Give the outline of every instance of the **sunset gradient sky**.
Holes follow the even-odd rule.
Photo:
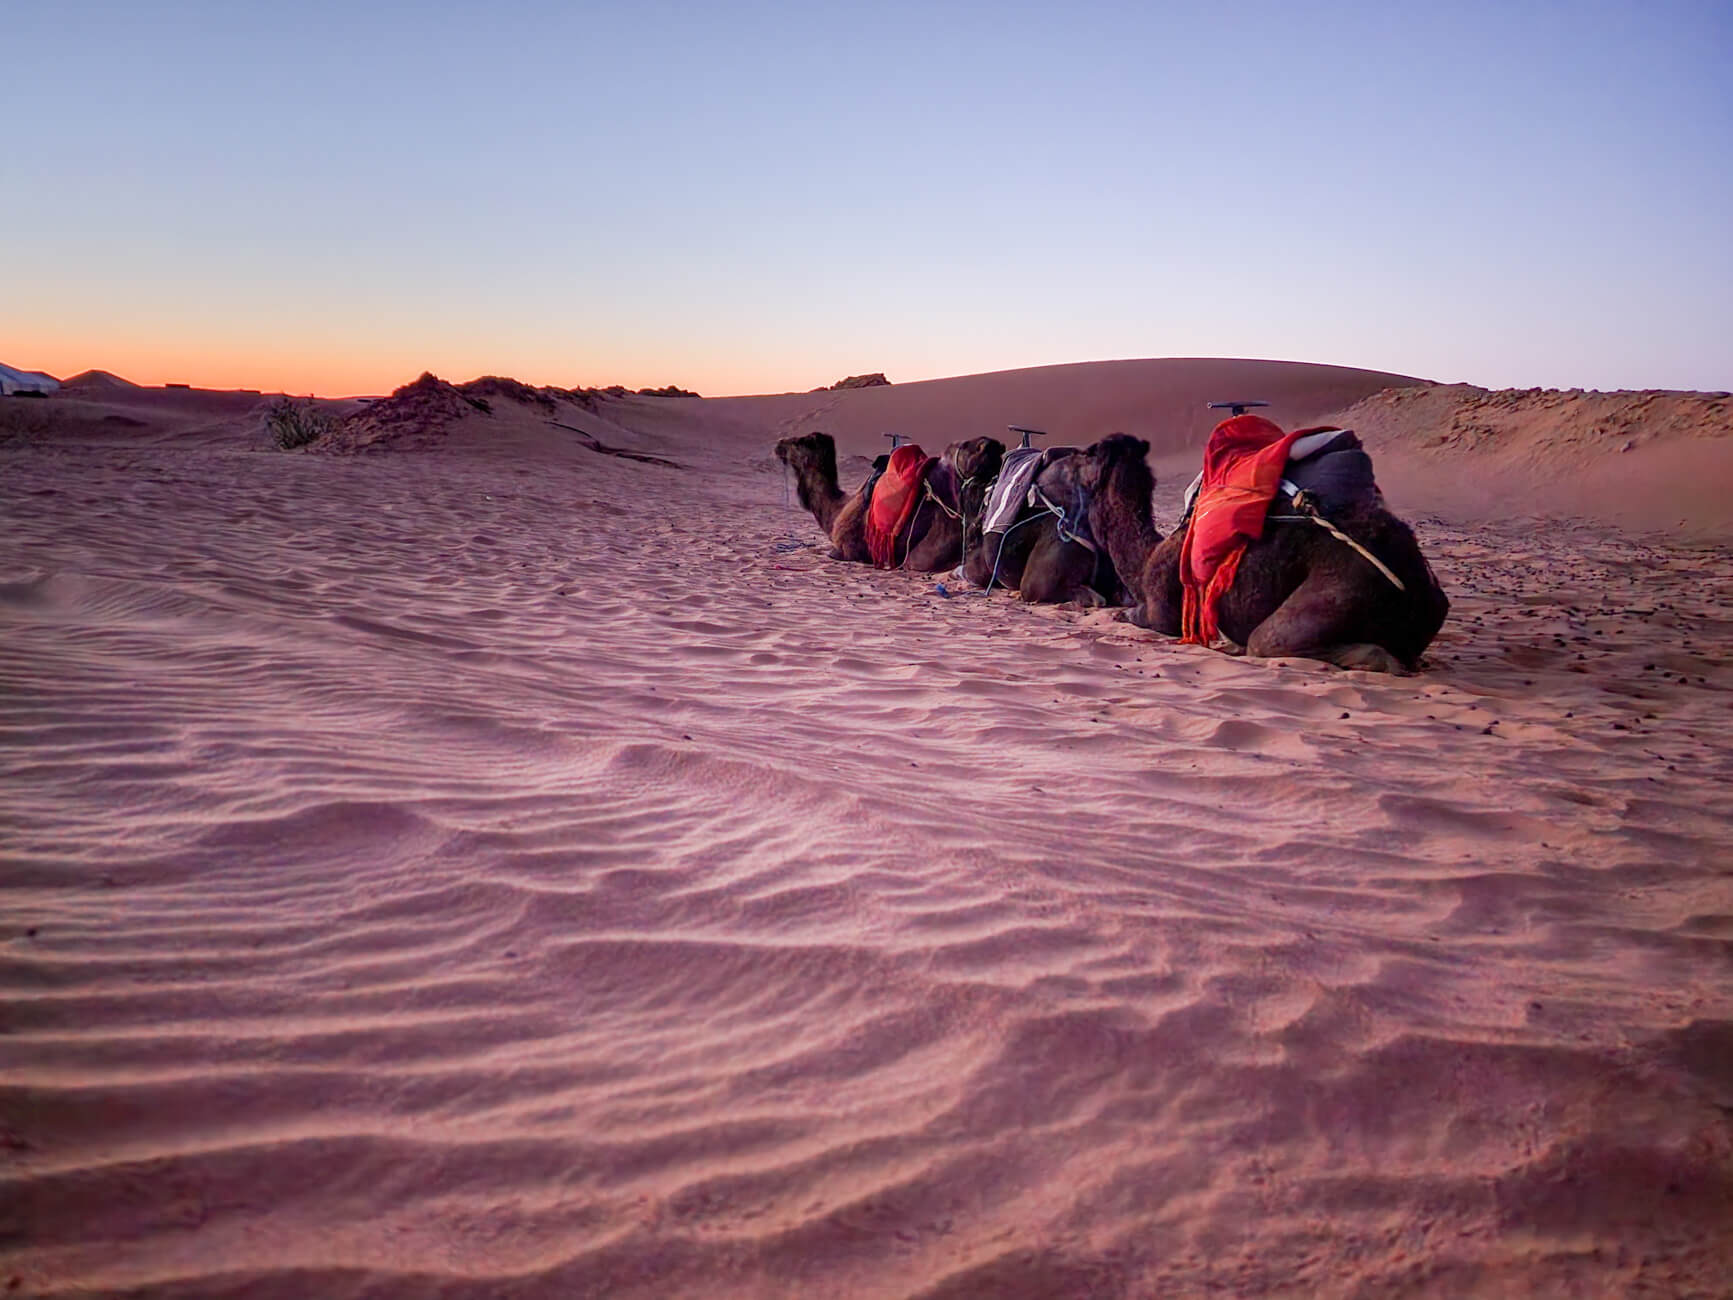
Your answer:
[[[1725,3],[1267,4],[566,4],[78,3],[0,3],[8,49],[0,100],[10,139],[0,212],[9,257],[0,292],[0,362],[62,374],[103,366],[135,380],[337,393],[385,391],[427,368],[456,379],[496,371],[539,383],[681,385],[710,394],[804,389],[870,369],[901,380],[1100,358],[1224,355],[1332,362],[1495,386],[1733,388],[1733,7]]]

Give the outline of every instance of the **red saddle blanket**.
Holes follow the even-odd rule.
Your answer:
[[[874,488],[865,523],[866,542],[875,565],[882,568],[893,568],[906,559],[908,544],[904,534],[920,501],[922,488],[936,461],[915,444],[903,444],[891,452],[887,467]]]
[[[1202,479],[1181,551],[1180,570],[1183,592],[1181,641],[1209,645],[1219,633],[1217,611],[1221,598],[1231,587],[1248,543],[1261,537],[1267,511],[1279,488],[1291,444],[1310,429],[1286,434],[1270,420],[1250,414],[1235,416],[1216,425],[1205,447]]]

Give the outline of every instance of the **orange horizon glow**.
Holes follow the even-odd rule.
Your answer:
[[[454,350],[419,358],[406,355],[329,357],[310,352],[257,354],[216,343],[196,350],[183,344],[155,346],[131,341],[106,344],[67,343],[49,344],[0,337],[0,362],[20,370],[43,372],[63,381],[91,369],[105,371],[141,387],[162,387],[173,383],[211,391],[240,390],[335,398],[387,394],[429,371],[449,381],[462,382],[489,374],[506,376],[532,385],[578,388],[660,388],[671,384],[709,396],[733,396],[805,391],[845,378],[842,373],[803,384],[786,382],[759,365],[701,367],[694,373],[674,373],[677,367],[644,361],[598,365],[591,373],[577,373],[584,367],[526,358],[515,364],[502,358],[477,358]]]

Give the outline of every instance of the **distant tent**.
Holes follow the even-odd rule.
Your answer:
[[[10,396],[20,392],[47,393],[59,389],[59,382],[45,373],[21,371],[0,363],[0,395]]]

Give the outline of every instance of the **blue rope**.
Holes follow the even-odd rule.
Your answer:
[[[996,581],[1004,546],[1010,534],[1026,524],[1034,522],[1050,514],[1058,515],[1063,522],[1063,514],[1049,504],[1048,508],[1015,523],[1011,527],[1000,532],[1000,542],[996,552],[994,568],[988,584],[981,594],[985,596],[990,594]]]

